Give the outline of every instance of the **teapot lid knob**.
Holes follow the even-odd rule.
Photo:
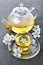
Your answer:
[[[23,3],[20,3],[20,7],[23,7]]]

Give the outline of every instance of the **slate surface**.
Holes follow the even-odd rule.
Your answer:
[[[0,0],[0,65],[43,65],[43,0]],[[6,33],[10,33],[10,31],[6,30],[4,26],[1,22],[1,21],[4,17],[6,20],[8,16],[14,7],[19,5],[20,3],[24,3],[24,7],[25,6],[29,8],[33,6],[36,8],[38,8],[38,16],[35,22],[35,23],[40,25],[41,29],[41,38],[39,40],[41,46],[41,50],[39,54],[35,57],[29,60],[21,60],[16,58],[11,55],[8,54],[8,51],[7,46],[4,45],[2,41],[4,36]]]

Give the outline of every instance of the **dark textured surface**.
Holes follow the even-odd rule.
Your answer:
[[[0,0],[0,65],[43,65],[43,0]],[[39,41],[41,45],[41,50],[39,54],[35,57],[29,60],[21,60],[16,58],[11,55],[8,54],[8,51],[7,46],[4,45],[2,41],[5,34],[8,32],[11,33],[7,30],[6,30],[4,26],[1,22],[1,21],[4,17],[6,19],[7,18],[9,14],[12,10],[14,7],[20,5],[18,4],[22,2],[23,3],[25,4],[23,5],[29,8],[33,6],[37,8],[38,8],[38,16],[36,20],[36,24],[39,24],[41,28],[41,39],[40,37]]]

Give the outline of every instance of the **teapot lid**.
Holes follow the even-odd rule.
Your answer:
[[[20,6],[13,9],[11,14],[9,15],[15,15],[13,16],[20,17],[27,16],[29,11],[30,10],[22,5],[24,4],[20,4]]]

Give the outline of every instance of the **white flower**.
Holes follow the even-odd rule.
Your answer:
[[[8,32],[4,37],[4,39],[9,37],[9,36]]]
[[[39,26],[40,25],[35,25],[33,29],[34,32],[32,34],[34,38],[37,38],[38,37],[39,39],[41,30]]]
[[[14,40],[15,40],[15,36],[13,35],[9,35],[8,33],[4,36],[3,43],[5,43],[5,45],[11,45],[11,41]]]
[[[10,36],[11,40],[15,40],[15,36],[13,35]]]
[[[39,25],[35,25],[33,29],[33,31],[35,31],[40,32],[41,30]]]
[[[5,45],[9,45],[7,44],[10,43],[11,39],[8,33],[4,36],[3,43],[5,43]]]
[[[21,55],[22,51],[20,49],[20,47],[19,49],[16,45],[15,47],[13,47],[14,54],[13,55],[17,57],[21,57]]]
[[[36,37],[40,38],[40,34],[39,34],[35,32],[32,33],[32,34],[34,38],[38,38]]]
[[[32,44],[36,46],[37,45],[35,39],[32,39],[31,44]]]
[[[21,53],[19,53],[18,52],[17,57],[21,57]]]
[[[34,46],[30,49],[32,53],[35,53],[37,50],[38,49]]]
[[[4,42],[6,46],[8,43],[7,44],[5,40],[3,40],[3,44]]]
[[[17,52],[14,51],[14,54],[12,55],[17,56]]]
[[[19,48],[17,48],[17,52],[22,53],[22,50]]]
[[[20,40],[24,43],[26,40],[27,39],[23,38]]]
[[[35,44],[36,42],[33,38],[31,42],[33,44]]]

